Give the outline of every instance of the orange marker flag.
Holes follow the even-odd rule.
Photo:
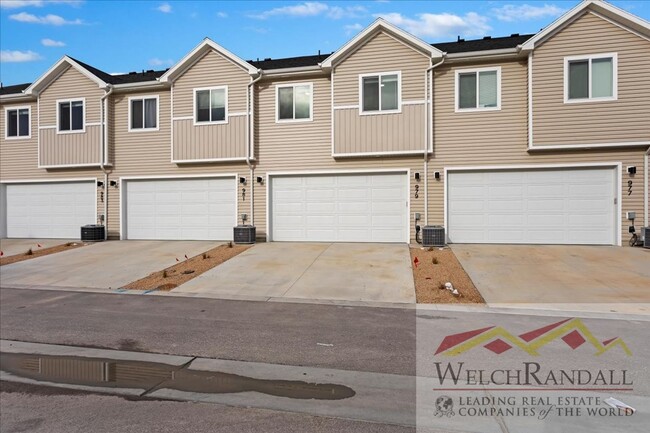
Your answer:
[[[414,263],[415,267],[417,268],[419,264],[419,259],[416,257],[415,256]]]

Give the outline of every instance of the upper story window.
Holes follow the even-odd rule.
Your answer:
[[[606,100],[617,100],[617,54],[599,54],[597,55],[565,57],[565,102],[580,102]]]
[[[456,70],[456,103],[455,108],[456,112],[463,111],[500,110],[501,101],[500,93],[501,87],[501,67],[493,67],[491,68],[481,68],[469,70]]]
[[[282,122],[305,121],[311,121],[312,117],[313,87],[312,83],[302,83],[298,84],[276,85],[276,122]]]
[[[226,86],[209,88],[195,89],[195,113],[194,124],[227,123],[227,96],[228,92]]]
[[[360,114],[394,113],[400,112],[401,104],[401,72],[387,72],[389,73],[370,74],[360,75],[360,105],[361,107]]]
[[[84,108],[85,100],[83,99],[69,100],[61,100],[57,101],[58,108],[57,112],[58,122],[57,120],[59,133],[80,132],[85,132],[85,123],[84,119],[85,117]]]
[[[30,107],[13,107],[6,109],[6,126],[5,137],[8,139],[30,138]]]
[[[151,97],[135,97],[129,98],[129,131],[135,131],[158,130],[158,96],[153,96]]]

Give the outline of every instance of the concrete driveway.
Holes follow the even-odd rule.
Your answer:
[[[219,297],[246,298],[316,299],[321,300],[404,303],[415,303],[415,290],[408,246],[392,244],[300,243],[261,243],[219,266],[174,289],[175,293],[194,293]]]
[[[0,251],[2,251],[4,257],[25,253],[31,248],[35,251],[39,249],[42,249],[64,244],[71,242],[80,242],[79,240],[57,239],[0,239]],[[37,246],[41,244],[41,248]]]
[[[220,242],[208,241],[109,241],[89,245],[79,248],[3,266],[0,269],[0,286],[20,288],[26,287],[116,289],[156,271],[161,270],[176,263],[176,258],[182,259],[186,253],[189,258],[217,246]]]
[[[492,245],[454,244],[450,247],[488,304],[505,303],[602,303],[617,304],[650,302],[650,250],[638,248],[595,246],[513,245]]]

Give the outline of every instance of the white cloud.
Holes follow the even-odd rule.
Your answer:
[[[249,15],[251,18],[266,19],[276,16],[305,17],[310,16],[317,16],[323,14],[332,19],[351,18],[359,17],[365,14],[367,10],[364,6],[356,5],[342,7],[340,6],[330,6],[321,2],[308,2],[271,9],[257,14]]]
[[[326,4],[318,2],[305,2],[305,3],[289,6],[287,6],[271,9],[255,15],[251,15],[252,18],[265,19],[275,16],[298,16],[296,17],[314,16],[318,15],[328,10],[329,8]]]
[[[220,11],[219,13],[218,11],[216,15],[220,18],[227,18],[228,16],[229,15],[225,12]]]
[[[485,35],[491,28],[488,24],[488,18],[480,15],[474,12],[470,12],[462,16],[448,13],[434,14],[428,13],[418,14],[416,18],[409,18],[398,13],[378,14],[374,17],[381,17],[414,35],[423,38],[435,38],[445,36],[463,35],[466,36],[478,36]]]
[[[0,53],[0,62],[5,63],[11,63],[28,62],[40,60],[42,58],[39,54],[32,51],[2,50]]]
[[[492,11],[499,20],[509,22],[525,20],[544,19],[542,18],[557,17],[567,10],[554,5],[550,4],[545,4],[541,6],[535,6],[527,4],[520,4],[518,5],[508,4],[498,8],[491,9]]]
[[[38,16],[24,12],[20,12],[22,13],[10,15],[9,18],[16,21],[27,23],[33,23],[51,25],[57,26],[68,25],[79,25],[83,24],[83,20],[77,19],[71,21],[67,20],[60,16],[52,14],[50,14],[43,16]]]
[[[346,30],[346,34],[349,35],[353,33],[356,33],[362,30],[363,28],[362,24],[356,23],[355,24],[345,25],[344,28]]]
[[[47,38],[41,40],[42,45],[48,47],[62,47],[66,45],[64,42],[54,40]]]
[[[84,2],[80,0],[18,0],[0,0],[0,7],[4,9],[13,9],[27,7],[42,7],[46,4],[67,4],[73,6],[78,6]]]
[[[164,3],[162,4],[156,8],[159,11],[165,13],[170,13],[172,12],[172,8],[170,4],[168,3]]]
[[[327,16],[332,19],[351,18],[356,18],[364,15],[367,11],[366,7],[360,6],[353,6],[341,7],[336,6],[332,7],[328,7]]]
[[[152,66],[157,66],[155,67],[171,65],[174,63],[172,59],[165,59],[153,58],[149,60],[149,64]]]

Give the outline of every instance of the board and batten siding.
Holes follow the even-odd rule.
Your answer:
[[[174,125],[174,160],[180,162],[184,160],[192,161],[206,159],[246,158],[246,91],[251,79],[245,70],[217,52],[211,50],[177,79],[173,85],[173,95],[174,105],[173,109]],[[219,124],[194,125],[194,89],[215,87],[227,86],[227,123]]]
[[[525,61],[504,61],[500,63],[482,63],[475,66],[484,67],[500,65],[502,69],[502,95],[501,111],[455,112],[454,103],[455,67],[447,65],[435,70],[434,97],[434,156],[429,164],[429,224],[444,225],[444,190],[445,186],[444,167],[476,167],[501,166],[515,168],[520,165],[537,165],[607,163],[621,163],[623,170],[630,165],[637,166],[637,174],[631,178],[626,172],[622,174],[621,190],[622,204],[622,222],[621,237],[625,246],[628,237],[625,211],[636,211],[638,216],[643,216],[644,184],[643,162],[645,149],[607,150],[551,150],[544,152],[529,152],[527,145],[527,66]],[[628,195],[627,180],[633,180],[632,194]],[[434,180],[434,172],[441,172],[440,180]],[[458,69],[468,69],[472,66],[462,65]]]
[[[336,109],[334,113],[335,119],[334,154],[343,154],[387,152],[410,151],[423,151],[425,136],[424,116],[425,104],[410,104],[402,106],[402,112],[394,114],[368,115],[360,116],[357,108]]]
[[[650,142],[650,42],[591,13],[587,12],[541,45],[533,54],[532,82],[533,92],[533,146],[594,144],[605,143]],[[572,103],[564,103],[564,57],[608,53],[616,53],[618,58],[618,100]]]
[[[408,152],[424,149],[425,131],[424,125],[425,95],[425,73],[430,64],[430,57],[418,51],[384,32],[380,31],[363,45],[334,67],[334,155],[342,155],[360,153],[394,152]],[[360,115],[360,101],[359,76],[365,74],[393,72],[401,73],[401,102],[418,102],[401,106],[401,113],[389,114],[372,114]],[[359,108],[348,108],[353,105]]]
[[[101,126],[98,126],[101,121],[101,101],[104,91],[94,82],[72,67],[68,67],[68,69],[39,94],[39,124],[41,129],[40,152],[40,159],[39,164],[43,166],[58,166],[90,164],[101,164]],[[57,100],[71,100],[84,98],[85,132],[79,132],[64,134],[58,134],[57,115]]]
[[[255,128],[255,154],[258,159],[254,175],[266,178],[267,173],[281,172],[288,173],[356,173],[360,171],[372,173],[380,173],[385,170],[404,170],[405,176],[410,170],[410,183],[409,198],[410,212],[424,212],[423,182],[418,183],[413,180],[413,172],[423,173],[422,155],[413,157],[406,156],[374,158],[333,159],[331,151],[331,82],[329,76],[319,74],[297,80],[287,79],[263,80],[256,84],[255,101],[255,114],[257,121]],[[275,123],[275,86],[281,83],[309,82],[313,84],[313,121],[288,123]],[[255,221],[258,237],[265,238],[267,231],[267,204],[266,199],[269,186],[266,182],[261,185],[255,182],[249,185],[249,192],[255,192]],[[415,232],[414,223],[410,217],[410,238],[414,240]],[[414,197],[416,184],[419,189],[418,198]]]
[[[229,116],[228,123],[220,124],[194,125],[193,119],[178,120],[174,121],[174,153],[173,157],[175,161],[203,159],[228,159],[237,158],[242,159],[246,157],[246,127],[247,123],[245,114],[235,116]]]

